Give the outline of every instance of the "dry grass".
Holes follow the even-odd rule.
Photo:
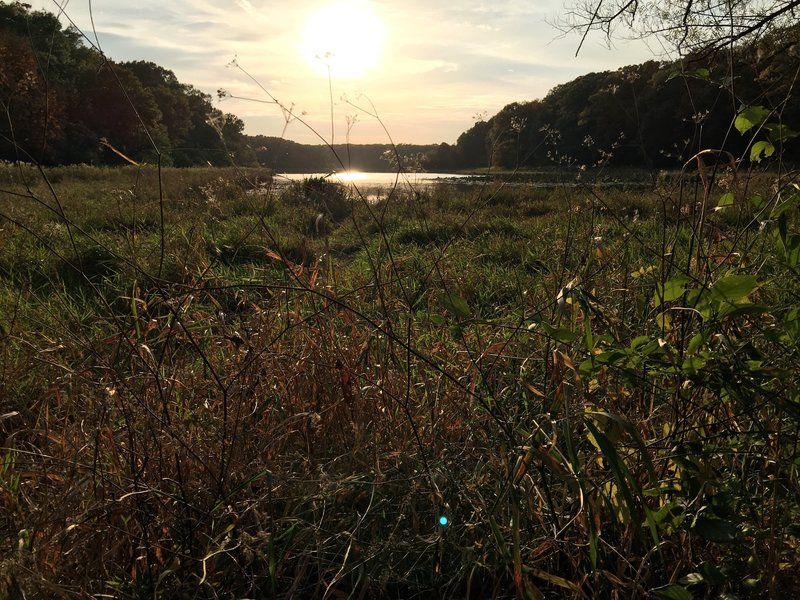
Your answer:
[[[796,587],[797,503],[796,284],[786,278],[792,264],[774,253],[772,233],[742,226],[753,214],[746,204],[706,217],[715,228],[708,237],[697,232],[697,204],[677,187],[646,193],[586,188],[507,192],[502,188],[463,195],[436,189],[366,205],[353,198],[352,215],[321,233],[312,225],[319,208],[300,186],[253,195],[255,172],[166,171],[160,191],[153,171],[55,170],[52,193],[36,175],[4,169],[0,202],[0,260],[5,267],[0,294],[0,429],[2,433],[0,590],[7,597],[215,598],[220,597],[641,597],[690,588],[700,597],[725,592],[756,596]],[[730,275],[754,275],[759,285],[730,301],[740,309],[731,316],[713,294]]]

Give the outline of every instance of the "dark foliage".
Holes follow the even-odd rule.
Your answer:
[[[81,33],[72,28],[64,28],[55,16],[43,11],[34,11],[26,4],[0,2],[0,108],[4,114],[0,126],[0,160],[34,160],[49,164],[115,164],[146,161],[183,166],[200,165],[254,164],[255,157],[244,136],[242,121],[213,107],[210,96],[178,81],[174,73],[151,62],[116,63],[94,49],[86,46]]]
[[[782,116],[784,122],[796,123],[800,114],[800,103],[788,91],[795,77],[800,29],[795,26],[762,39],[757,45],[739,48],[729,56],[690,56],[679,62],[648,62],[599,73],[590,73],[555,87],[541,100],[511,103],[487,121],[480,121],[462,135],[450,150],[455,169],[487,166],[510,168],[551,165],[555,163],[592,166],[606,164],[617,166],[677,167],[703,148],[718,148],[740,156],[751,139],[732,130],[730,125],[742,105],[758,104]],[[789,142],[783,150],[784,159],[796,161],[800,155],[797,142]]]

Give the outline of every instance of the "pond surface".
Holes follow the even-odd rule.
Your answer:
[[[281,174],[274,177],[277,182],[300,182],[308,178],[317,178],[324,177],[331,181],[355,186],[359,188],[391,188],[395,186],[401,187],[410,186],[415,187],[442,184],[466,183],[482,179],[473,175],[442,173],[429,173],[425,172],[413,173],[344,171],[336,173]]]
[[[550,170],[544,170],[507,174],[479,174],[429,173],[366,172],[348,171],[333,173],[283,174],[274,176],[274,182],[279,185],[300,182],[309,177],[325,178],[331,181],[353,186],[368,197],[373,197],[376,192],[385,192],[394,188],[419,190],[429,186],[441,185],[470,186],[492,184],[499,184],[505,187],[523,187],[544,189],[593,187],[600,188],[633,188],[652,187],[653,181],[649,174],[609,171],[601,176],[575,172],[558,172]]]

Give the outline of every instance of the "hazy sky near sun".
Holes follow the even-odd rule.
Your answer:
[[[371,110],[371,102],[395,143],[454,143],[460,133],[471,127],[475,114],[492,115],[508,103],[541,98],[554,86],[591,71],[614,69],[653,57],[643,43],[619,43],[610,51],[599,37],[589,37],[577,59],[575,53],[579,40],[575,34],[564,37],[551,24],[563,10],[563,0],[348,0],[368,7],[383,26],[383,38],[377,64],[361,78],[332,78],[333,120],[337,142],[344,142],[350,119],[357,117],[349,135],[352,143],[386,142],[389,138],[375,119],[357,107]],[[329,141],[331,133],[331,111],[328,79],[324,69],[308,60],[308,21],[332,0],[70,0],[26,0],[35,8],[57,12],[60,5],[76,25],[113,60],[150,60],[175,72],[179,79],[215,96],[220,87],[237,96],[266,101],[270,98],[240,70],[226,66],[234,59],[279,101],[305,114],[302,119]],[[280,135],[285,127],[281,110],[272,104],[227,98],[217,104],[220,109],[242,117],[248,134]],[[294,122],[286,129],[286,138],[315,144],[321,140],[300,122]],[[92,31],[89,8],[91,4],[96,36]],[[355,49],[367,55],[374,50]]]

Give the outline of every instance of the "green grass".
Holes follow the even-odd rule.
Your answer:
[[[518,597],[719,597],[760,597],[798,588],[800,398],[797,386],[800,341],[797,196],[788,186],[777,192],[755,180],[770,205],[751,201],[754,189],[723,210],[713,210],[724,189],[682,189],[665,179],[635,190],[586,185],[541,188],[489,186],[464,193],[445,187],[399,193],[370,205],[320,181],[254,193],[269,177],[255,170],[179,170],[131,169],[61,168],[46,172],[3,166],[0,170],[0,500],[0,596],[151,597]]]

